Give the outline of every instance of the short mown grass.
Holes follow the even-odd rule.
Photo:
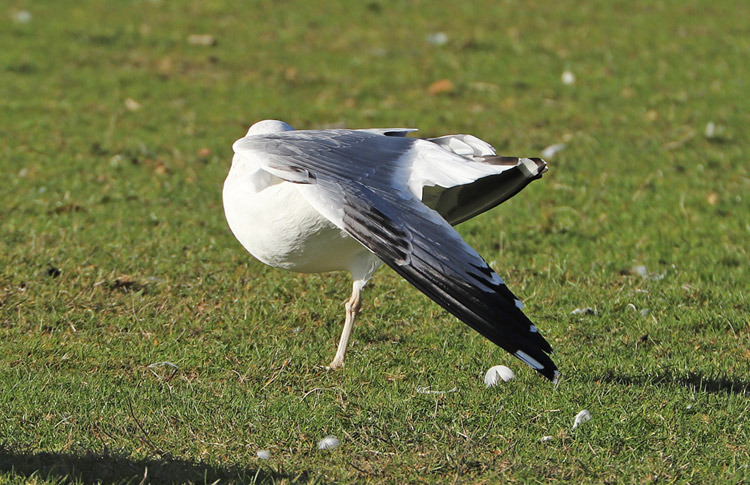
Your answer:
[[[748,246],[750,239],[750,68],[750,5],[746,2],[672,1],[604,2],[435,2],[197,1],[135,0],[118,2],[9,0],[0,7],[0,164],[5,175],[0,205],[0,483],[362,482],[737,482],[750,479],[750,350]],[[472,132],[505,154],[537,156],[550,144],[566,144],[549,162],[550,172],[510,202],[459,227],[460,233],[501,273],[553,347],[564,380],[556,388],[447,314],[388,269],[380,270],[366,289],[363,314],[354,332],[345,370],[332,372],[323,368],[335,350],[351,281],[347,274],[295,275],[263,266],[244,252],[225,224],[220,195],[235,141],[255,120],[281,118],[298,128],[419,126],[421,136]],[[487,390],[481,378],[495,364],[511,365],[518,378]],[[315,444],[327,434],[342,440],[335,450],[319,451]],[[590,409],[592,420],[571,432],[573,417],[582,409]],[[572,86],[560,82],[566,69],[576,76]],[[269,461],[256,458],[262,448],[271,452]],[[444,32],[444,45],[429,35]]]

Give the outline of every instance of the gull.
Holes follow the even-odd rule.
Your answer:
[[[353,279],[352,293],[345,305],[345,321],[337,350],[329,368],[342,368],[352,328],[361,308],[361,290],[383,262],[448,312],[555,383],[560,374],[549,355],[552,348],[522,311],[523,304],[506,286],[501,278],[453,227],[504,202],[547,171],[547,164],[542,159],[498,156],[491,145],[471,135],[453,135],[423,139],[406,136],[416,129],[364,129],[296,130],[281,120],[263,120],[252,125],[245,136],[232,144],[235,155],[223,188],[223,204],[229,227],[244,248],[260,261],[270,266],[303,273],[349,271]]]

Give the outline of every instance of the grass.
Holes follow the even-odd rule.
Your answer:
[[[748,2],[679,1],[567,4],[563,2],[369,2],[91,1],[8,1],[0,14],[0,166],[5,174],[0,205],[0,483],[274,482],[548,482],[737,482],[749,479],[750,308],[747,242],[750,238],[750,134]],[[380,271],[365,292],[364,313],[353,335],[346,370],[332,373],[321,368],[333,356],[350,284],[347,274],[297,275],[265,267],[243,252],[224,222],[219,191],[231,159],[231,145],[254,120],[280,118],[299,128],[417,126],[422,136],[461,132],[476,134],[507,154],[537,155],[553,142],[567,144],[550,162],[550,172],[507,204],[459,227],[465,238],[498,269],[552,345],[564,378],[556,389],[444,312],[388,269]],[[513,367],[516,380],[485,390],[482,373],[499,362]],[[329,433],[341,438],[340,448],[320,453],[315,443]],[[573,416],[585,407],[593,419],[572,433]],[[193,45],[190,34],[213,34],[216,45]],[[431,84],[449,79],[453,88],[430,96]],[[445,32],[447,44],[435,46],[425,39],[434,32]],[[560,82],[565,69],[576,74],[574,86]],[[257,460],[258,449],[271,450],[270,460]],[[416,389],[426,387],[451,393],[423,394]],[[571,310],[590,307],[595,313],[572,315]],[[714,136],[704,135],[709,121],[716,127]]]

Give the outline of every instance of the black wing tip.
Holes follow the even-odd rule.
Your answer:
[[[554,386],[555,386],[556,389],[562,376],[562,375],[556,368],[553,372],[553,377],[554,378],[550,379]]]
[[[533,356],[521,349],[514,351],[513,355],[543,376],[549,380],[557,387],[561,374],[554,363],[547,354],[540,352],[533,352],[537,355]]]

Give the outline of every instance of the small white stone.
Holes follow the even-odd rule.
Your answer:
[[[427,42],[432,45],[441,46],[448,42],[448,38],[446,34],[442,32],[435,32],[437,33],[428,34],[426,37]]]
[[[590,420],[591,419],[591,415],[589,411],[584,409],[577,414],[574,420],[574,424],[573,425],[572,430],[574,430],[580,425]]]
[[[571,85],[575,84],[576,80],[575,76],[571,71],[567,70],[562,73],[561,79],[563,84],[567,85]]]
[[[213,46],[217,44],[217,40],[213,35],[207,34],[192,34],[187,37],[187,42],[192,45],[207,46]]]
[[[491,387],[496,386],[500,379],[506,382],[511,380],[515,377],[514,372],[508,367],[501,365],[490,367],[490,369],[485,373],[484,382],[487,387]]]
[[[17,23],[22,23],[22,24],[30,22],[32,19],[32,15],[29,11],[25,10],[20,10],[13,15],[13,20]]]
[[[647,269],[646,266],[642,265],[638,265],[633,267],[633,272],[642,277],[642,278],[646,278],[649,274]]]
[[[318,444],[318,449],[323,450],[334,449],[340,445],[340,441],[336,436],[329,435],[320,440]]]
[[[271,452],[268,450],[259,450],[258,449],[257,454],[258,459],[264,460],[268,460],[271,456]]]
[[[139,103],[135,100],[131,98],[127,98],[124,100],[124,104],[127,110],[133,112],[137,111],[141,109],[141,104]]]

